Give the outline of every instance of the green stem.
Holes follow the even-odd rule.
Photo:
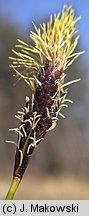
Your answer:
[[[10,187],[5,199],[8,200],[12,200],[15,194],[15,192],[16,192],[21,180],[20,176],[19,178],[17,174],[19,173],[21,167],[20,166],[19,164],[17,171],[16,169],[16,173],[17,172],[15,177],[13,179]],[[23,158],[27,145],[28,142],[32,131],[32,127],[30,131],[30,132],[25,142],[22,150],[22,156],[23,154],[22,159],[23,161]]]
[[[12,200],[19,185],[21,180],[19,177],[14,177],[14,179],[13,179],[9,190],[7,194],[5,199],[8,200]]]

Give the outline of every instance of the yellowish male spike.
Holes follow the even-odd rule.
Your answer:
[[[62,14],[58,13],[58,15],[54,14],[54,18],[51,14],[49,21],[45,24],[45,23],[40,24],[40,27],[37,27],[33,21],[33,25],[34,27],[36,32],[35,33],[31,31],[29,37],[30,35],[30,37],[34,43],[34,45],[33,46],[26,43],[19,39],[18,40],[19,45],[16,45],[16,48],[20,50],[19,52],[14,50],[15,49],[12,50],[15,55],[15,57],[9,57],[11,58],[13,62],[11,67],[12,67],[18,70],[21,68],[22,70],[18,71],[18,76],[17,75],[17,72],[15,76],[19,77],[19,73],[23,73],[24,69],[28,69],[25,73],[25,77],[30,77],[30,76],[34,78],[34,73],[36,72],[37,73],[41,71],[45,66],[46,61],[47,61],[51,64],[52,61],[54,66],[53,70],[57,69],[57,66],[59,70],[59,66],[64,70],[72,64],[78,56],[84,53],[85,52],[78,52],[74,53],[74,51],[77,45],[79,39],[79,35],[76,36],[77,31],[75,25],[80,19],[82,17],[75,18],[74,15],[74,10],[72,7],[72,5],[68,6],[69,5],[64,5],[62,12]]]

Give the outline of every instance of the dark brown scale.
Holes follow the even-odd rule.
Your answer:
[[[31,126],[29,122],[26,122],[24,126],[25,130],[27,134],[28,135],[30,131],[30,128]]]
[[[24,120],[28,119],[33,116],[33,115],[32,111],[30,111],[24,115]]]
[[[50,67],[46,69],[45,72],[45,77],[47,78],[50,74],[50,73],[52,70],[52,68]]]
[[[37,138],[39,139],[44,138],[45,135],[47,131],[46,128],[40,128],[42,129],[38,129],[37,132]]]
[[[42,89],[39,87],[37,87],[36,92],[34,97],[37,102],[42,96]]]
[[[15,177],[15,176],[20,178],[21,180],[26,169],[30,159],[29,155],[24,154],[23,160],[21,165],[20,167],[17,159],[17,156],[19,159],[19,155],[20,155],[18,150],[17,148],[15,159],[15,163],[13,177]],[[31,151],[31,155],[32,153],[34,149],[32,149]]]
[[[40,121],[40,123],[37,127],[37,139],[43,138],[45,135],[48,129],[51,127],[52,123],[52,119],[48,117],[46,117],[46,119],[45,117],[41,123]]]
[[[53,102],[52,103],[52,98],[49,96],[48,100],[47,98],[46,106],[47,108],[51,108],[51,106]]]
[[[49,90],[49,94],[53,97],[57,91],[58,89],[58,85],[56,84],[57,85],[52,84],[50,89]]]
[[[49,65],[49,60],[46,59],[46,61],[44,67],[44,71],[46,71],[48,69]]]
[[[52,84],[55,84],[55,75],[50,75],[52,76],[47,77],[46,81],[50,84],[50,88]]]
[[[61,71],[56,71],[55,74],[55,78],[58,79],[60,77],[61,73]]]
[[[17,146],[15,158],[14,173],[14,176],[18,176],[16,175],[17,173],[18,168],[20,161],[20,153],[18,148]],[[19,176],[20,176],[20,175],[19,174]]]
[[[47,81],[44,82],[41,88],[43,93],[43,92],[47,94],[49,93],[49,90],[50,90],[50,84]],[[42,87],[43,87],[43,88]]]
[[[52,101],[52,97],[48,94],[42,94],[42,97],[38,99],[40,100],[38,100],[39,104],[38,102],[39,111],[42,110],[40,111],[44,110],[43,111],[47,108],[45,107],[49,107],[50,108],[53,102]]]
[[[22,151],[25,141],[26,141],[26,137],[21,137],[19,147]]]
[[[40,77],[39,75],[39,80],[41,83],[45,81],[45,76],[41,75]]]

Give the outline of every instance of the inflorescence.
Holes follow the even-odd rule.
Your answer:
[[[65,74],[64,72],[73,62],[80,54],[83,54],[83,52],[74,53],[74,49],[75,49],[78,42],[79,36],[74,36],[77,32],[75,26],[76,22],[80,19],[80,17],[76,18],[74,16],[74,11],[72,6],[64,6],[61,16],[60,13],[58,15],[54,14],[54,17],[50,16],[49,22],[41,24],[39,28],[33,23],[36,32],[31,32],[30,37],[34,44],[33,46],[26,43],[18,39],[19,44],[15,46],[19,51],[12,50],[16,57],[9,57],[12,61],[11,69],[12,67],[15,72],[15,76],[19,79],[17,80],[23,79],[31,89],[32,93],[32,98],[26,97],[26,105],[16,116],[21,122],[19,128],[15,128],[10,130],[17,132],[18,136],[16,144],[17,146],[15,160],[14,176],[20,177],[21,179],[23,175],[33,151],[38,145],[44,137],[47,132],[53,129],[56,125],[59,116],[65,117],[61,112],[62,107],[68,107],[67,102],[73,103],[72,101],[66,98],[68,90],[65,87],[75,82],[79,81],[79,79],[64,83],[65,78]]]

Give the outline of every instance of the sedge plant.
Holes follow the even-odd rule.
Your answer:
[[[16,46],[16,50],[12,50],[14,55],[11,57],[12,63],[10,67],[14,70],[16,78],[19,80],[23,79],[30,89],[31,91],[31,97],[26,96],[26,103],[24,107],[19,111],[15,117],[20,120],[20,124],[18,128],[10,129],[11,131],[15,131],[17,134],[17,138],[16,142],[8,141],[16,144],[15,162],[12,182],[9,190],[6,197],[6,200],[10,200],[14,198],[15,193],[23,177],[25,171],[35,149],[44,138],[47,132],[52,130],[55,127],[58,120],[61,117],[65,118],[65,116],[61,113],[62,107],[68,107],[68,103],[72,103],[72,101],[67,98],[68,89],[68,85],[78,82],[80,79],[73,80],[65,83],[65,71],[75,60],[79,56],[84,52],[74,52],[80,36],[75,34],[79,31],[77,31],[75,25],[78,20],[80,20],[80,17],[76,18],[74,14],[74,9],[70,6],[65,5],[63,8],[62,13],[54,14],[54,16],[51,15],[49,21],[45,24],[44,22],[38,27],[33,23],[36,32],[30,32],[30,38],[32,39],[33,45],[28,44],[19,39],[18,38],[18,43]]]

